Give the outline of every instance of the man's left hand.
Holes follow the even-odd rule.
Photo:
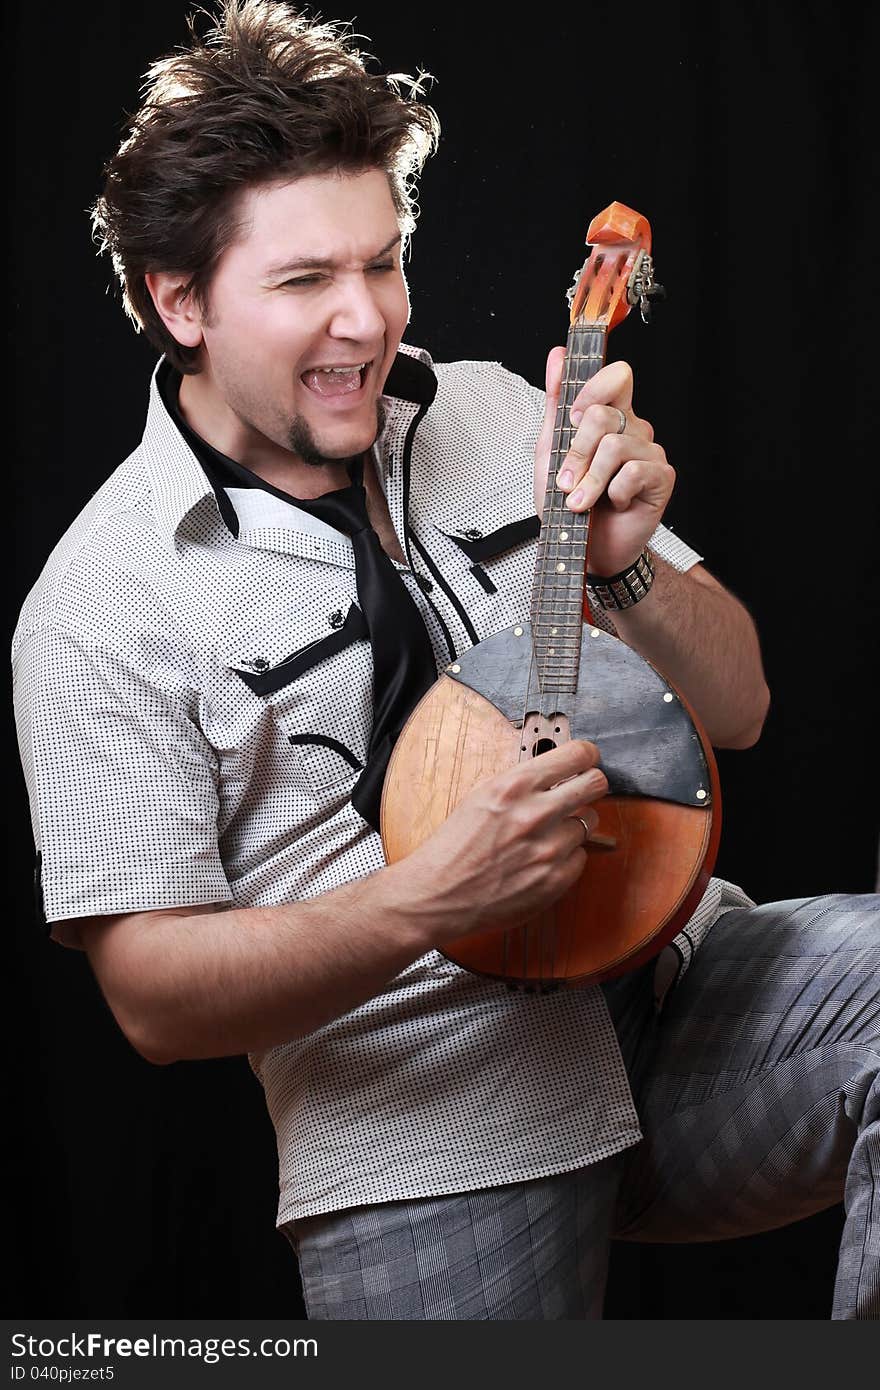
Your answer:
[[[589,544],[589,567],[592,572],[609,578],[633,565],[661,520],[676,480],[662,447],[654,443],[652,424],[636,416],[632,409],[633,373],[627,362],[614,362],[601,369],[579,392],[571,408],[571,420],[576,429],[570,447],[558,471],[556,482],[565,499],[565,507],[578,514],[592,508]],[[536,508],[541,515],[565,353],[565,348],[553,348],[547,359],[545,416],[536,447],[535,464]]]

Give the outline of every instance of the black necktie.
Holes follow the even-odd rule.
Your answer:
[[[165,363],[156,380],[164,401],[215,489],[220,513],[233,535],[238,535],[238,519],[225,489],[229,487],[257,487],[317,517],[352,537],[358,598],[372,646],[374,715],[367,761],[351,795],[354,807],[373,828],[378,830],[381,795],[387,765],[396,740],[414,706],[437,679],[437,669],[427,629],[399,573],[383,550],[367,516],[362,457],[350,467],[351,486],[305,502],[267,483],[245,467],[216,450],[191,429],[179,410],[178,392],[180,377]],[[422,379],[419,400],[424,407],[430,404],[437,384],[431,375],[429,386]],[[406,379],[423,374],[425,369],[404,357],[400,365]]]
[[[392,560],[383,550],[367,514],[365,490],[362,481],[362,459],[351,468],[352,485],[307,502],[297,500],[295,505],[352,537],[358,597],[371,642],[373,658],[373,723],[366,764],[352,793],[352,805],[373,828],[378,830],[381,795],[387,765],[397,738],[417,702],[437,679],[437,668],[429,636],[419,612]]]

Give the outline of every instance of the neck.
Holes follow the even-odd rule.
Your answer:
[[[536,672],[542,693],[570,693],[577,689],[580,655],[584,589],[590,513],[574,513],[565,506],[565,495],[555,484],[556,475],[571,446],[574,429],[570,417],[571,407],[580,389],[604,365],[606,334],[604,326],[580,322],[570,327],[549,462],[547,486],[532,589],[531,610]]]

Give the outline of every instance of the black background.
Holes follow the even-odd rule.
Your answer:
[[[430,69],[444,137],[422,180],[422,218],[412,244],[413,340],[435,356],[493,358],[541,384],[547,348],[565,339],[565,298],[591,216],[616,198],[642,211],[652,222],[657,273],[670,295],[649,329],[632,316],[611,338],[611,353],[634,364],[637,412],[651,420],[680,477],[667,519],[757,617],[774,704],[758,748],[720,756],[726,821],[718,869],[760,900],[875,887],[877,821],[873,795],[876,494],[868,346],[877,309],[875,168],[868,103],[876,84],[867,4],[833,16],[819,3],[553,5],[531,12],[477,4],[408,11],[372,0],[357,8],[355,25],[386,70]],[[16,1058],[9,1070],[16,1313],[34,1316],[300,1316],[294,1259],[274,1226],[276,1168],[273,1136],[259,1088],[242,1059],[153,1068],[136,1056],[116,1028],[82,957],[42,940],[30,907],[30,832],[22,779],[13,766],[9,930],[16,947],[8,1007]],[[18,5],[13,103],[10,383],[7,487],[14,488],[12,620],[52,546],[100,482],[140,440],[153,352],[123,316],[106,261],[96,259],[86,214],[148,62],[187,39],[181,3],[155,0],[147,8],[121,3],[58,8]],[[827,1317],[841,1213],[838,1208],[785,1231],[704,1247],[615,1247],[607,1305],[610,1317]]]

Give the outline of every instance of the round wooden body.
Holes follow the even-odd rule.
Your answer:
[[[600,834],[614,839],[614,847],[590,844],[582,879],[552,907],[524,926],[486,931],[461,938],[443,952],[458,965],[477,973],[534,988],[592,983],[629,971],[656,955],[692,914],[711,873],[720,832],[720,805],[714,760],[704,740],[711,790],[707,805],[685,805],[651,796],[609,794],[596,804]],[[396,744],[383,789],[381,831],[387,862],[400,861],[427,839],[476,785],[519,762],[523,733],[489,699],[457,681],[443,675],[417,706]]]

